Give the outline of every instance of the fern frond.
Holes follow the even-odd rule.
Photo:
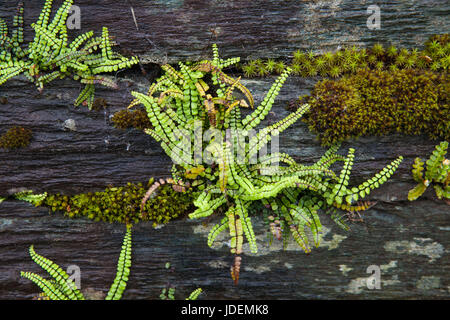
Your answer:
[[[418,183],[413,189],[409,190],[408,195],[408,199],[409,201],[413,201],[417,199],[426,191],[427,187],[424,183]]]
[[[191,293],[186,300],[197,300],[197,299],[202,292],[202,289],[200,288],[198,288],[192,292]]]
[[[91,109],[93,105],[94,99],[95,86],[92,84],[87,84],[81,92],[78,97],[75,101],[74,105],[77,106],[86,101],[87,105],[88,105],[89,109]]]
[[[354,201],[358,201],[358,196],[362,198],[370,194],[373,189],[377,188],[388,180],[394,173],[402,161],[404,157],[400,156],[380,171],[373,177],[364,182],[357,187],[351,189],[347,191],[347,195],[346,200],[349,205]]]
[[[23,191],[15,194],[14,196],[17,200],[21,201],[25,201],[31,203],[36,206],[40,206],[41,204],[47,196],[47,191],[42,194],[35,194],[30,190],[26,190],[28,191]]]
[[[93,37],[93,31],[80,35],[69,44],[66,23],[73,0],[65,0],[59,8],[50,23],[50,17],[53,1],[46,0],[37,22],[31,24],[35,34],[33,41],[28,44],[28,48],[22,50],[21,45],[23,41],[23,6],[20,2],[13,24],[14,28],[10,39],[7,34],[8,30],[5,23],[0,18],[0,85],[9,79],[22,73],[42,91],[45,84],[59,78],[70,76],[86,84],[99,84],[114,88],[118,86],[110,80],[98,74],[130,67],[139,62],[136,57],[127,58],[112,51],[108,30],[103,28],[102,37]],[[84,102],[91,109],[93,102],[93,90],[88,86],[80,97],[75,101],[75,106]]]
[[[343,199],[347,192],[347,187],[351,171],[353,165],[354,153],[355,149],[351,148],[349,150],[339,177],[338,183],[334,185],[332,192],[331,197],[327,198],[328,205],[331,205],[334,201],[341,205]]]
[[[242,225],[244,233],[249,243],[251,252],[253,253],[257,253],[258,249],[257,250],[256,238],[253,229],[250,217],[249,218],[247,209],[248,205],[238,199],[236,199],[236,211],[238,215]]]
[[[424,163],[420,158],[416,158],[413,165],[412,174],[415,181],[420,183],[416,187],[409,191],[408,198],[411,201],[415,200],[423,194],[428,186],[432,183],[435,183],[434,188],[439,199],[450,199],[449,187],[450,179],[450,160],[444,158],[447,152],[448,145],[448,141],[444,141],[437,145],[427,161],[426,162],[426,169],[425,174],[423,174],[424,168]]]
[[[209,215],[213,214],[213,212],[223,204],[226,203],[226,197],[222,196],[208,202],[204,201],[200,203],[198,201],[193,203],[198,207],[200,207],[193,212],[193,213],[189,214],[189,218],[192,219],[209,216]]]
[[[286,80],[292,69],[287,68],[276,80],[268,92],[263,100],[258,107],[254,110],[252,114],[248,115],[242,122],[244,130],[249,130],[255,128],[267,115],[272,107],[276,97],[277,97],[282,86]]]
[[[123,242],[122,248],[117,265],[117,271],[116,276],[112,285],[105,299],[106,300],[119,300],[122,296],[124,290],[125,290],[130,272],[131,262],[131,247],[132,243],[131,238],[131,226],[127,226],[127,230]]]
[[[210,230],[208,237],[208,246],[211,247],[212,247],[213,243],[217,237],[220,233],[228,228],[228,217],[226,216],[217,224]]]
[[[337,161],[345,161],[345,157],[341,156],[336,153],[340,147],[341,143],[337,143],[333,145],[332,145],[319,160],[315,164],[315,166],[328,168],[334,163]]]
[[[68,300],[67,296],[56,287],[55,287],[53,283],[48,280],[47,280],[36,274],[28,272],[25,272],[21,271],[20,276],[30,280],[38,286],[45,294],[47,296],[52,300]]]
[[[84,298],[80,291],[75,287],[73,283],[69,283],[69,275],[56,264],[52,261],[36,253],[33,246],[30,246],[29,252],[31,257],[33,261],[37,264],[44,270],[50,274],[53,278],[67,299],[74,300],[84,300]]]
[[[270,141],[273,136],[277,136],[291,125],[301,118],[304,113],[309,109],[309,104],[304,104],[295,111],[283,119],[272,125],[263,129],[254,137],[250,141],[249,145],[249,149],[247,157],[249,159],[253,157],[257,151],[258,151]]]
[[[428,160],[426,161],[427,169],[425,173],[425,179],[429,181],[436,180],[438,180],[440,175],[440,171],[441,165],[445,159],[445,154],[447,153],[448,143],[449,142],[445,141],[440,143],[440,144],[436,146]]]

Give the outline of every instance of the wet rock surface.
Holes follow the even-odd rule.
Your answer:
[[[419,136],[390,135],[383,137],[366,137],[343,143],[342,154],[351,146],[356,149],[353,173],[350,183],[358,183],[374,174],[399,155],[405,158],[399,169],[389,182],[369,196],[379,203],[364,215],[364,223],[354,223],[350,232],[338,229],[326,215],[321,219],[325,227],[321,246],[307,255],[291,244],[284,253],[276,242],[269,248],[265,227],[258,217],[254,218],[260,254],[244,255],[239,287],[234,286],[228,273],[232,260],[225,237],[213,248],[207,247],[206,238],[214,219],[205,226],[199,221],[176,221],[158,230],[145,222],[135,226],[133,234],[133,264],[129,283],[124,299],[157,299],[163,287],[169,282],[177,286],[177,295],[184,296],[197,287],[205,289],[202,299],[402,298],[450,298],[450,264],[448,252],[450,237],[449,206],[437,199],[431,189],[415,202],[407,201],[407,193],[414,185],[411,175],[411,166],[415,156],[426,158],[438,142]],[[211,42],[218,43],[222,57],[288,57],[294,48],[334,49],[339,45],[369,45],[377,41],[412,46],[448,26],[444,18],[446,1],[393,1],[382,7],[382,29],[376,32],[368,30],[365,25],[367,4],[363,1],[285,1],[281,7],[279,1],[140,1],[122,2],[104,1],[90,2],[81,0],[76,2],[82,9],[82,32],[92,29],[99,33],[102,25],[108,26],[121,48],[140,55],[144,62],[176,61],[182,59],[196,60],[199,56],[208,55]],[[5,97],[0,105],[0,133],[18,124],[32,130],[33,139],[27,148],[12,151],[0,150],[0,196],[6,196],[21,188],[42,192],[73,194],[101,190],[109,185],[117,185],[168,176],[171,162],[156,142],[138,130],[118,130],[111,125],[110,116],[128,105],[132,98],[131,90],[145,91],[158,72],[154,65],[146,64],[147,75],[143,75],[138,67],[118,74],[119,90],[96,89],[96,97],[106,99],[108,107],[99,111],[88,111],[85,107],[73,108],[73,102],[83,87],[71,80],[55,81],[40,94],[25,78],[18,77],[0,87],[0,97]],[[72,264],[81,268],[81,286],[95,293],[107,290],[113,280],[125,226],[80,219],[72,220],[25,203],[8,200],[0,204],[0,299],[29,299],[39,291],[31,282],[19,278],[20,270],[42,273],[29,257],[27,248],[34,243],[36,251],[66,268]],[[313,163],[326,151],[300,120],[280,137],[281,151],[291,153],[299,163]],[[290,77],[281,91],[272,113],[264,124],[280,119],[289,113],[284,109],[288,102],[309,91],[317,80]],[[275,78],[247,79],[242,82],[253,92],[257,104],[261,100]],[[368,290],[366,270],[371,265],[379,266],[381,271],[381,289]],[[38,17],[42,1],[26,1],[24,23],[29,24]],[[12,19],[16,1],[5,0],[0,6],[0,18]],[[167,273],[164,266],[167,261],[175,267],[175,272]],[[130,6],[134,8],[139,31],[133,21]]]

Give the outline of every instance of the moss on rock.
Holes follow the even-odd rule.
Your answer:
[[[132,111],[125,109],[115,113],[111,119],[115,127],[124,130],[130,128],[135,128],[141,130],[151,127],[151,124],[146,113],[143,109],[137,109]]]
[[[67,216],[71,218],[84,217],[98,221],[129,223],[136,223],[142,220],[140,216],[140,209],[141,201],[145,194],[149,186],[154,182],[152,178],[146,186],[141,183],[129,183],[125,186],[119,187],[110,187],[103,191],[96,192],[92,192],[70,196],[60,194],[48,195],[44,201],[43,205],[50,207],[53,212],[58,211],[62,211]],[[154,226],[167,223],[171,220],[182,216],[189,211],[192,202],[194,198],[191,192],[177,192],[169,185],[163,185],[158,190],[146,203],[144,209],[147,214],[145,220],[154,221]]]
[[[316,84],[309,97],[301,97],[302,101],[310,104],[311,108],[304,120],[309,124],[310,129],[318,134],[321,141],[325,146],[335,142],[366,135],[382,135],[398,132],[412,135],[427,134],[431,139],[442,138],[449,141],[450,135],[450,106],[449,102],[450,82],[448,73],[438,74],[430,71],[409,69],[394,71],[380,71],[360,70],[357,74],[348,76],[338,80],[323,80]]]
[[[20,148],[28,146],[32,137],[32,132],[31,130],[16,126],[10,129],[0,137],[0,148],[9,149],[13,149]]]

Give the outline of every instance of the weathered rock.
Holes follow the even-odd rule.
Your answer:
[[[413,159],[418,156],[427,157],[437,143],[426,138],[392,135],[384,137],[368,137],[343,143],[342,152],[352,146],[357,150],[351,184],[368,178],[400,154],[406,158],[392,179],[369,197],[380,202],[363,216],[365,223],[354,224],[350,233],[340,230],[326,216],[322,218],[325,228],[321,246],[307,255],[291,244],[283,253],[278,242],[268,247],[265,235],[266,228],[258,218],[254,218],[260,254],[244,255],[239,287],[234,287],[229,275],[230,257],[226,237],[211,249],[206,244],[207,231],[216,218],[203,227],[200,221],[177,221],[155,231],[147,222],[135,226],[133,234],[133,263],[129,284],[124,299],[156,299],[167,282],[175,284],[180,298],[199,286],[204,289],[203,299],[396,298],[450,298],[449,259],[449,208],[429,190],[416,202],[407,202],[407,193],[414,185],[410,172]],[[90,2],[81,0],[76,2],[82,9],[82,32],[93,30],[100,32],[101,25],[108,26],[122,48],[140,55],[144,62],[186,59],[193,60],[208,55],[211,42],[218,42],[222,57],[286,57],[296,48],[319,50],[345,45],[388,42],[412,46],[448,26],[445,1],[391,2],[382,6],[382,30],[369,31],[365,25],[367,17],[365,1],[284,1],[282,7],[279,1],[126,1],[120,2],[106,1]],[[100,190],[107,186],[147,180],[151,176],[159,177],[168,176],[171,163],[158,144],[142,132],[135,130],[122,131],[111,127],[110,116],[127,105],[132,99],[131,90],[145,91],[158,72],[152,65],[145,65],[147,75],[142,75],[138,67],[118,74],[119,90],[98,89],[95,96],[107,99],[108,109],[100,111],[88,111],[85,107],[73,108],[73,102],[82,88],[76,82],[69,80],[55,81],[39,95],[33,85],[19,77],[0,87],[0,115],[0,133],[17,124],[33,130],[33,140],[29,147],[13,151],[0,150],[0,195],[7,195],[21,188],[70,194]],[[49,214],[46,208],[35,208],[25,203],[9,200],[0,204],[0,299],[29,299],[39,291],[31,282],[17,279],[20,270],[41,272],[28,256],[28,245],[35,244],[36,251],[64,267],[74,264],[81,268],[81,286],[97,296],[99,291],[106,292],[113,279],[125,227],[81,219],[70,220],[59,214]],[[279,138],[282,151],[290,153],[301,163],[315,162],[325,150],[303,122],[297,122]],[[276,121],[287,114],[284,108],[289,101],[310,90],[316,80],[291,77],[283,88],[268,121]],[[244,80],[259,103],[274,78]],[[381,289],[368,290],[366,269],[372,265],[379,266],[381,271]],[[27,25],[36,19],[42,6],[42,1],[27,1],[25,5],[25,21]],[[0,17],[11,20],[16,1],[5,0],[0,7]],[[70,118],[76,123],[76,131],[64,130],[63,123]],[[177,271],[168,274],[163,266],[169,261]],[[139,31],[133,21],[130,6],[134,8]],[[211,30],[218,34],[217,40]]]
[[[379,42],[413,46],[420,44],[431,34],[449,30],[448,13],[448,3],[444,0],[394,1],[387,2],[380,6],[381,16],[381,29],[371,31],[366,24],[370,14],[366,10],[372,3],[362,0],[340,0],[328,1],[306,0],[302,1],[292,0],[280,2],[276,0],[253,1],[239,0],[196,0],[120,1],[106,0],[100,1],[76,0],[75,4],[81,8],[81,30],[72,30],[75,34],[92,30],[100,34],[102,25],[108,27],[122,49],[140,56],[143,62],[173,62],[182,59],[197,60],[209,52],[210,43],[216,42],[229,56],[253,57],[274,57],[285,58],[298,48],[311,50],[335,49],[340,45],[355,45]],[[25,1],[24,14],[26,27],[37,20],[43,4],[42,0]],[[3,0],[0,9],[0,16],[11,23],[17,0]],[[31,39],[32,29],[28,27],[25,40]],[[55,13],[62,1],[55,1],[54,8]],[[133,9],[137,27],[134,20],[131,7]]]

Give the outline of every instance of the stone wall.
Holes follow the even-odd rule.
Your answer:
[[[108,186],[148,180],[150,176],[158,177],[169,176],[170,161],[156,142],[138,130],[121,131],[112,127],[109,117],[132,100],[131,89],[144,92],[157,74],[157,67],[151,63],[208,57],[211,43],[216,42],[223,57],[240,56],[244,58],[267,57],[287,58],[295,48],[319,50],[334,49],[339,45],[370,45],[377,41],[411,47],[423,42],[430,34],[441,32],[449,24],[444,18],[449,6],[445,1],[394,1],[382,5],[382,30],[370,31],[364,26],[367,18],[365,1],[100,1],[90,2],[81,0],[75,2],[82,10],[82,32],[93,30],[99,33],[102,25],[108,26],[122,50],[138,54],[142,59],[146,74],[138,67],[118,74],[119,90],[98,89],[96,96],[107,99],[107,110],[89,112],[85,107],[73,108],[73,102],[82,88],[70,79],[54,82],[40,94],[21,76],[0,87],[0,97],[7,97],[7,103],[0,105],[0,133],[16,124],[31,129],[34,134],[31,146],[14,151],[0,150],[0,195],[5,196],[20,188],[70,194],[100,190]],[[353,146],[356,151],[352,182],[356,183],[372,175],[400,154],[406,158],[391,180],[370,196],[379,203],[364,215],[364,223],[354,223],[350,232],[339,230],[326,215],[322,219],[325,229],[320,247],[306,255],[293,245],[283,252],[279,243],[268,246],[265,226],[255,217],[255,226],[260,252],[256,255],[244,254],[239,287],[235,287],[229,275],[230,257],[226,239],[222,237],[213,250],[206,245],[207,233],[214,221],[176,221],[160,229],[152,229],[151,224],[141,223],[133,228],[133,265],[125,299],[156,299],[168,281],[176,285],[181,296],[200,286],[204,289],[203,299],[402,298],[450,298],[449,259],[449,206],[435,198],[431,190],[414,203],[407,200],[407,193],[414,185],[410,172],[414,157],[426,157],[438,142],[422,137],[393,135],[384,137],[369,137],[343,143],[343,151]],[[28,256],[28,246],[34,244],[37,251],[64,267],[73,264],[81,267],[83,288],[106,292],[114,277],[116,265],[125,226],[80,219],[70,220],[59,214],[49,214],[48,210],[8,199],[0,205],[0,299],[29,299],[38,292],[31,282],[18,279],[19,271],[40,271]],[[291,153],[300,163],[309,163],[318,159],[325,150],[302,122],[297,122],[280,137],[282,150]],[[290,77],[281,91],[269,120],[274,121],[287,115],[285,107],[288,102],[309,91],[317,80]],[[258,103],[273,81],[271,77],[263,79],[243,79]],[[381,290],[369,290],[366,285],[367,269],[371,265],[381,266]],[[29,25],[39,14],[42,1],[27,1],[25,5],[25,23]],[[16,1],[4,0],[0,6],[0,17],[11,20]],[[170,261],[176,271],[168,274],[164,267]],[[75,127],[67,128],[67,119],[75,120]],[[139,31],[134,23],[130,7],[134,10]]]

